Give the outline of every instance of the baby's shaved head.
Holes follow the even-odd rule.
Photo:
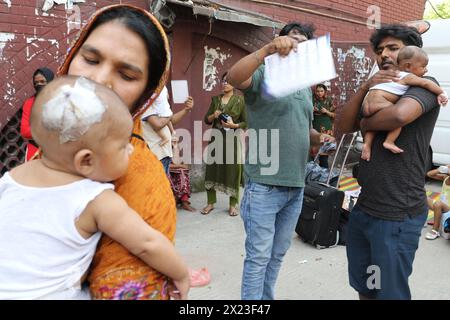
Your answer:
[[[428,56],[424,50],[423,49],[416,46],[406,46],[399,50],[397,61],[398,59],[398,64],[401,64],[402,61],[414,59],[424,59],[428,62]]]
[[[34,103],[30,120],[33,138],[42,149],[46,157],[61,156],[65,153],[71,154],[81,148],[87,147],[92,148],[101,144],[102,140],[110,135],[116,130],[120,130],[124,127],[131,128],[132,120],[127,107],[113,91],[86,78],[71,76],[63,76],[52,81],[39,93]]]

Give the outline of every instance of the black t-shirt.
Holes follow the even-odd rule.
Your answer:
[[[433,131],[440,109],[436,95],[423,88],[417,87],[410,87],[402,97],[415,99],[422,107],[422,115],[411,123],[403,127],[400,135],[395,143],[400,148],[405,151],[400,154],[395,154],[381,146],[386,137],[387,132],[377,132],[372,147],[371,158],[369,162],[361,159],[358,178],[358,182],[362,188],[357,204],[360,208],[368,214],[382,219],[398,221],[404,220],[407,215],[413,217],[425,212],[427,207],[426,193],[424,189],[427,163],[427,155]],[[436,82],[434,78],[426,77]]]

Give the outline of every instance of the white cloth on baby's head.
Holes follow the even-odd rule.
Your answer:
[[[168,90],[167,90],[166,86],[164,86],[160,94],[149,108],[147,113],[146,111],[145,115],[147,116],[152,115],[156,115],[160,117],[169,117],[173,115],[169,102]]]
[[[369,91],[374,90],[382,90],[396,95],[401,96],[409,89],[408,85],[401,84],[397,82],[389,82],[387,83],[382,83],[374,86],[369,89]],[[400,74],[399,78],[402,79],[411,73],[405,72],[400,72]]]
[[[0,299],[84,299],[89,297],[82,289],[80,285],[80,279],[87,270],[93,258],[97,244],[101,236],[101,232],[97,232],[87,239],[83,238],[77,230],[75,223],[88,204],[96,197],[105,190],[114,188],[113,184],[96,182],[88,179],[80,180],[63,186],[41,188],[24,186],[13,180],[8,172],[0,180]]]

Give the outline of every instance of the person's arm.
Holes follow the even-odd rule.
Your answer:
[[[320,111],[322,114],[326,114],[328,116],[333,119],[335,118],[335,112],[333,112],[335,109],[334,105],[331,104],[331,106],[329,110],[327,108],[323,107]]]
[[[444,93],[444,90],[438,85],[434,82],[432,80],[416,76],[415,74],[409,74],[399,82],[409,86],[416,86],[421,87],[430,91],[437,95]]]
[[[175,125],[180,122],[185,115],[192,111],[194,105],[194,101],[192,97],[190,95],[185,102],[185,105],[183,109],[173,115],[171,120],[173,125]]]
[[[206,114],[205,115],[204,120],[205,124],[210,125],[212,125],[213,121],[218,118],[218,116],[222,113],[220,110],[216,110],[216,104],[215,100],[217,99],[216,97],[212,97],[210,105],[208,110]]]
[[[252,75],[260,65],[264,62],[264,58],[272,54],[277,52],[282,56],[288,55],[291,50],[296,48],[298,44],[296,40],[288,36],[281,36],[276,38],[258,50],[242,58],[227,71],[227,82],[237,89],[244,90],[250,87],[252,80]]]
[[[145,118],[145,121],[148,122],[155,132],[159,131],[164,127],[171,121],[171,117],[160,117],[157,115],[152,115]]]
[[[447,176],[448,178],[448,175],[443,173],[440,173],[438,169],[433,169],[427,172],[427,176],[432,179],[438,180],[440,181],[444,181]],[[447,166],[450,170],[450,165],[448,165]],[[450,178],[448,181],[450,182]]]
[[[320,133],[316,130],[312,128],[310,130],[310,143],[311,147],[317,147],[321,145],[325,142],[330,142],[335,141],[335,138],[327,134]]]
[[[370,87],[382,83],[390,82],[399,80],[397,71],[387,70],[380,70],[363,84],[350,99],[347,103],[340,108],[337,115],[335,123],[336,129],[339,132],[344,133],[348,133],[353,132],[358,130],[360,126],[359,121],[358,115],[360,111],[361,105]]]
[[[336,115],[335,110],[336,112],[336,108],[331,97],[329,98],[330,100],[330,109],[326,111],[328,111],[328,113],[327,113],[330,118],[334,119]]]
[[[167,125],[172,135],[173,135],[175,131],[173,125],[171,121],[169,121]]]
[[[151,267],[172,279],[180,292],[181,299],[187,298],[187,293],[189,289],[189,274],[187,266],[181,257],[176,251],[173,244],[160,232],[154,229],[148,224],[132,209],[127,204],[124,199],[112,190],[106,190],[90,202],[86,210],[91,213],[94,221],[96,230],[91,230],[91,232],[101,231],[122,245],[129,251]]]

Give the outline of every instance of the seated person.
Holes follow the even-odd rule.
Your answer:
[[[450,195],[450,185],[449,170],[450,166],[442,166],[427,173],[427,176],[433,179],[439,180],[443,181],[440,198],[441,199],[434,202],[431,198],[427,198],[429,208],[434,211],[434,221],[432,230],[426,234],[426,239],[433,240],[440,236],[439,228],[440,230],[441,224],[442,216],[450,211],[449,203]]]
[[[31,129],[33,137],[42,150],[42,157],[19,166],[4,175],[0,181],[0,299],[90,299],[89,292],[80,287],[95,253],[97,244],[103,232],[118,242],[153,268],[165,274],[172,279],[177,291],[172,287],[168,292],[175,298],[186,298],[189,287],[189,271],[182,259],[176,252],[172,243],[161,233],[150,226],[113,190],[114,186],[107,182],[116,180],[126,172],[133,148],[129,142],[132,132],[132,119],[127,107],[113,91],[84,78],[64,76],[49,83],[36,98],[31,114]]]
[[[428,56],[421,48],[414,46],[406,46],[399,51],[398,56],[398,68],[400,71],[400,80],[397,82],[383,83],[370,88],[368,93],[363,102],[362,111],[364,117],[369,117],[381,109],[391,106],[397,102],[410,86],[420,86],[432,92],[438,96],[438,102],[442,105],[446,105],[448,101],[447,94],[435,83],[428,79],[422,78],[427,71],[426,67],[428,63]],[[383,146],[394,153],[400,153],[404,151],[394,144],[400,133],[402,128],[398,128],[388,133]],[[375,136],[375,132],[366,132],[364,138],[364,144],[361,157],[363,160],[370,161],[372,143]]]
[[[179,153],[180,153],[178,145],[178,137],[173,137],[172,140],[173,157],[173,161],[169,166],[169,179],[177,204],[181,204],[181,208],[190,212],[194,212],[197,210],[191,206],[189,200],[191,192],[190,185],[190,181],[189,166],[182,163],[180,157]]]

